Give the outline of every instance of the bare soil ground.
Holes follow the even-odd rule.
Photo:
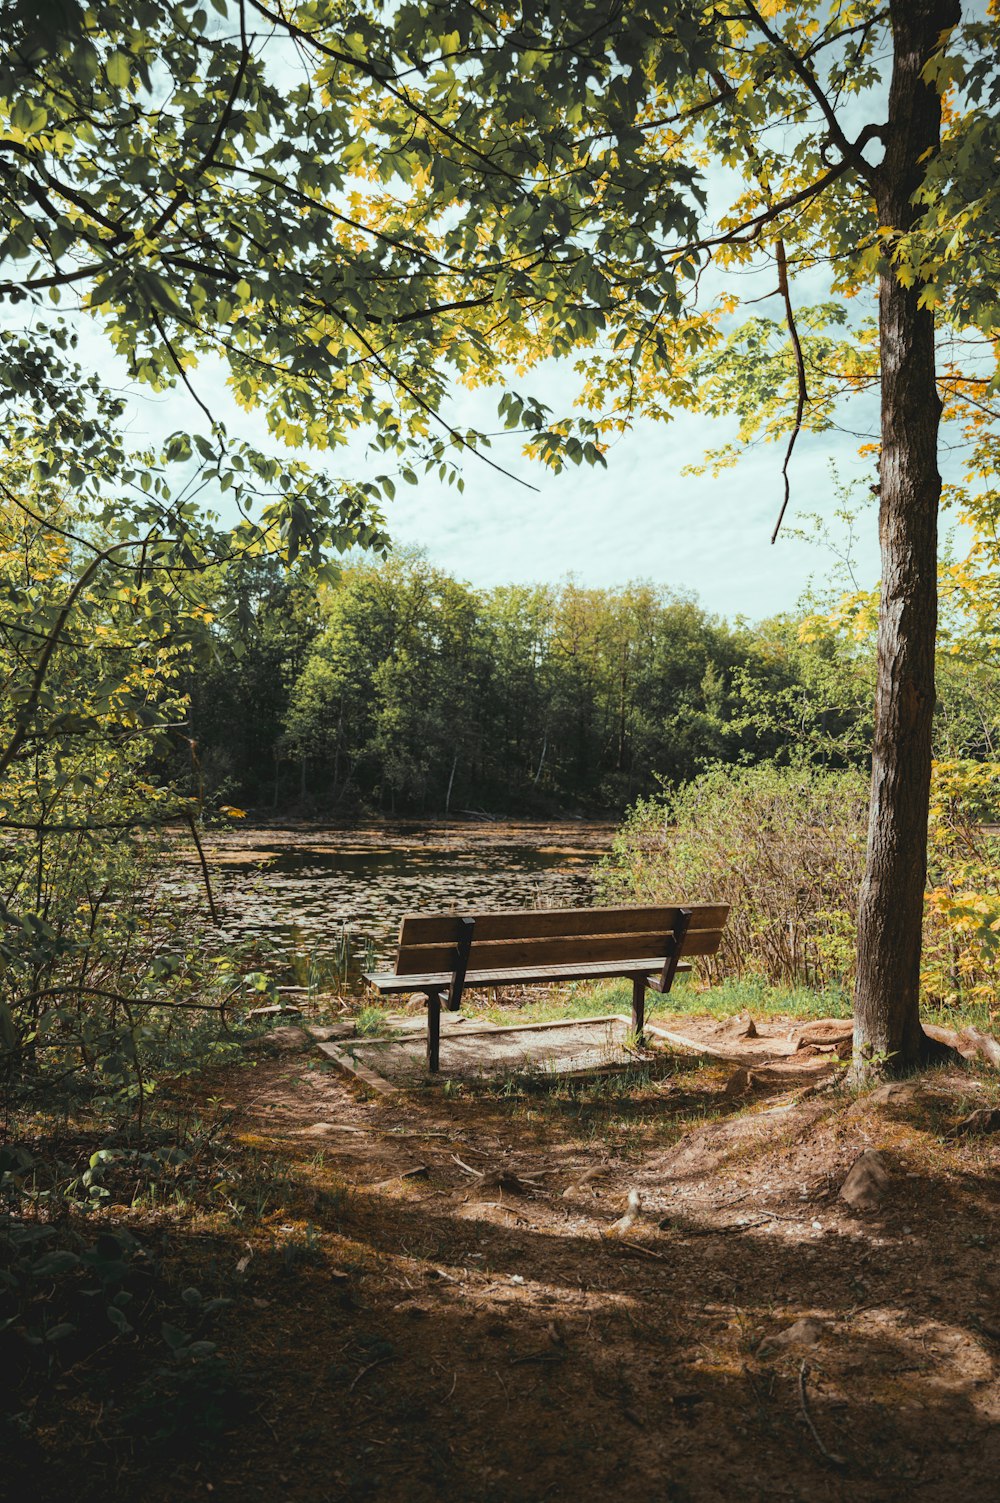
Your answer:
[[[645,1078],[567,1091],[541,1081],[499,1091],[434,1087],[373,1101],[300,1054],[269,1061],[225,1081],[236,1133],[287,1169],[286,1200],[250,1235],[205,1229],[219,1261],[245,1262],[246,1299],[223,1341],[259,1396],[220,1464],[163,1477],[149,1497],[178,1498],[213,1486],[220,1494],[362,1500],[604,1498],[897,1500],[992,1497],[1000,1467],[1000,1274],[996,1270],[998,1138],[948,1134],[996,1091],[964,1068],[860,1097],[814,1087],[831,1065],[809,1045],[794,1052],[812,1076],[741,1077],[740,1069],[676,1056],[656,1060]],[[890,1179],[875,1210],[854,1211],[837,1192],[865,1148],[881,1151]],[[292,1277],[272,1272],[283,1239],[303,1250]],[[701,1026],[750,1049],[739,1021]]]
[[[235,1302],[216,1336],[246,1395],[222,1449],[204,1461],[165,1466],[141,1488],[150,1501],[206,1496],[425,1503],[435,1500],[760,1500],[993,1499],[1000,1473],[1000,1269],[996,1255],[1000,1138],[987,1132],[998,1096],[991,1072],[962,1066],[857,1097],[836,1083],[836,1045],[815,1037],[774,1066],[775,1042],[746,1040],[746,1023],[658,1019],[658,1024],[732,1044],[732,1064],[661,1052],[629,1080],[444,1083],[373,1098],[310,1053],[276,1054],[211,1085],[212,1110],[239,1148],[217,1211],[163,1220],[164,1244],[180,1279],[214,1280]],[[877,1149],[889,1177],[869,1211],[853,1210],[838,1191],[859,1154]],[[246,1206],[256,1182],[269,1186],[257,1216],[227,1214],[223,1201]],[[792,1046],[797,1027],[790,1019],[774,1028]],[[979,1107],[973,1130],[950,1134]]]

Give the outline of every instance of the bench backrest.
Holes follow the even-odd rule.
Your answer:
[[[402,921],[396,963],[397,976],[452,971],[457,964],[459,943],[474,921],[463,972],[603,961],[661,961],[671,954],[683,907],[675,906],[533,910],[476,914],[407,915]],[[728,904],[682,905],[690,917],[676,954],[686,957],[713,955],[718,949],[729,911]]]

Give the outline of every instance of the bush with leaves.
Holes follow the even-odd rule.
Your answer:
[[[770,983],[849,988],[853,979],[856,915],[866,836],[868,777],[863,771],[763,764],[752,767],[717,766],[688,784],[635,805],[615,839],[612,852],[600,870],[601,887],[608,901],[646,903],[711,900],[730,903],[731,912],[718,955],[698,964],[710,978],[758,976]],[[1000,805],[1000,765],[961,761],[935,763],[925,913],[922,988],[928,1006],[957,1005],[992,1013],[997,1007],[997,955],[1000,948],[1000,838],[990,823]]]
[[[716,766],[689,784],[637,804],[614,841],[612,853],[601,869],[601,883],[608,900],[644,903],[691,900],[728,902],[732,909],[719,955],[704,963],[711,976],[757,974],[774,984],[849,985],[853,965],[855,913],[864,853],[867,778],[858,770],[828,771],[802,766],[782,767],[765,764],[755,767]]]
[[[167,1454],[173,1463],[218,1448],[242,1398],[236,1374],[220,1352],[215,1337],[218,1316],[232,1305],[231,1297],[179,1285],[167,1264],[130,1229],[103,1216],[95,1223],[90,1210],[159,1187],[180,1186],[219,1172],[218,1162],[197,1166],[198,1142],[103,1147],[89,1152],[84,1142],[36,1120],[34,1138],[0,1148],[0,1448],[3,1452],[5,1496],[109,1496],[112,1489],[102,1463],[114,1469],[129,1453],[141,1465],[154,1465]],[[76,1472],[81,1447],[87,1447],[92,1461],[85,1479]]]
[[[1000,802],[1000,763],[954,759],[935,763],[930,812],[930,833],[922,985],[928,1000],[943,1006],[978,1007],[990,1021],[1000,1012],[998,996],[998,955],[1000,951],[1000,837],[996,823]]]
[[[194,503],[187,489],[189,448],[169,440],[163,452],[125,450],[119,429],[121,402],[65,362],[54,345],[45,380],[64,400],[49,416],[17,403],[3,426],[0,472],[0,1071],[7,1085],[85,1075],[100,1093],[141,1107],[150,1085],[143,1058],[178,1009],[217,1008],[237,985],[228,971],[184,942],[162,878],[158,835],[171,820],[193,825],[200,811],[197,781],[171,781],[162,770],[189,739],[182,674],[207,643],[216,574],[281,547],[277,528],[266,522],[221,531]],[[238,457],[264,486],[267,466],[249,451]]]

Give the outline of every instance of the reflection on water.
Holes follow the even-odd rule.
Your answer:
[[[613,830],[609,825],[575,822],[563,824],[384,826],[341,831],[305,829],[227,832],[210,840],[207,851],[223,927],[214,935],[225,943],[251,941],[260,949],[262,962],[283,981],[320,987],[356,985],[361,970],[392,959],[400,920],[407,912],[585,906],[594,900],[591,868],[608,848]],[[178,862],[169,885],[196,904],[199,879],[193,852],[180,845],[173,850]]]

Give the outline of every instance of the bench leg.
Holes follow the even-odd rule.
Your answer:
[[[645,1019],[645,999],[646,983],[645,978],[634,977],[633,982],[632,1015],[631,1013],[632,1030],[638,1043],[642,1043]]]
[[[440,992],[434,991],[427,994],[427,1037],[426,1046],[427,1068],[429,1072],[436,1073],[439,1069],[440,1043]]]

